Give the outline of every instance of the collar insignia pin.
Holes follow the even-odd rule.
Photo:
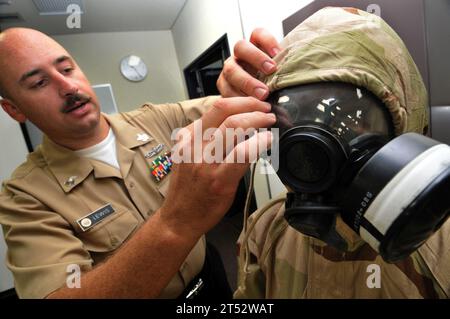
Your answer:
[[[66,186],[70,187],[75,185],[75,181],[77,178],[77,176],[73,176],[69,177],[65,183],[65,187]]]

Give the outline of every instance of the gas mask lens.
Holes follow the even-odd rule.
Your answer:
[[[356,156],[355,152],[367,150],[358,150],[358,144],[364,144],[369,149],[383,144],[394,136],[392,121],[389,114],[382,103],[367,90],[343,83],[317,83],[288,88],[273,93],[270,99],[272,110],[277,115],[277,121],[275,125],[280,131],[280,163],[279,176],[284,183],[295,191],[313,194],[327,190],[337,181],[347,160]]]
[[[395,138],[392,119],[386,107],[379,99],[366,89],[343,83],[326,83],[322,82],[287,88],[272,93],[268,100],[272,105],[272,111],[278,117],[275,126],[280,131],[279,150],[280,158],[278,174],[283,183],[292,191],[287,198],[285,216],[290,225],[306,235],[316,237],[340,249],[346,249],[345,240],[336,232],[335,225],[337,214],[381,255],[386,261],[391,262],[404,258],[418,247],[442,225],[449,214],[450,200],[442,193],[450,191],[449,171],[450,163],[450,148],[420,135],[412,133]],[[429,164],[439,168],[431,172],[422,172],[425,168],[417,158],[426,158]],[[422,178],[423,182],[414,182],[411,176]],[[436,199],[440,205],[433,204]],[[405,186],[410,190],[405,193]]]
[[[289,160],[287,162],[287,167],[288,173],[298,180],[301,183],[309,183],[307,184],[317,183],[324,179],[328,172],[330,165],[329,159],[325,150],[313,142],[305,141],[302,143],[298,143],[292,146],[287,152],[286,156]],[[303,165],[297,165],[300,161]]]

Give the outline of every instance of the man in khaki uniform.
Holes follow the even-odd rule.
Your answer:
[[[235,297],[241,298],[450,298],[450,221],[446,222],[428,241],[406,259],[392,264],[387,263],[347,225],[338,217],[335,229],[347,243],[348,251],[341,251],[330,246],[318,239],[306,236],[291,227],[284,218],[286,194],[284,194],[255,213],[248,220],[248,227],[240,235],[239,282]],[[275,59],[279,66],[275,73],[262,79],[273,91],[299,85],[322,82],[341,82],[364,88],[372,92],[389,110],[397,135],[407,132],[425,133],[428,125],[427,93],[417,68],[402,41],[390,27],[378,17],[353,8],[325,8],[316,13],[295,29],[285,38],[281,45],[284,49]],[[380,277],[379,284],[372,286],[370,277],[376,270]]]
[[[203,129],[212,128],[236,127],[236,123],[245,123],[244,128],[268,127],[274,123],[274,116],[269,114],[270,106],[253,98],[235,98],[225,99],[211,98],[164,105],[145,104],[136,111],[112,116],[101,114],[97,99],[82,71],[67,51],[47,36],[34,30],[17,28],[0,33],[0,93],[3,97],[2,108],[14,119],[20,122],[29,119],[45,133],[44,141],[13,174],[10,180],[4,182],[0,202],[0,218],[8,248],[7,263],[14,276],[16,289],[21,298],[42,298],[151,297],[174,298],[180,296],[193,278],[198,275],[203,266],[205,257],[205,241],[202,235],[217,223],[230,206],[238,183],[249,165],[179,163],[172,168],[167,154],[174,142],[170,139],[173,130],[187,125],[202,115]],[[237,146],[223,157],[242,152],[248,157],[246,146],[259,143],[256,138]],[[72,288],[67,280],[78,266],[82,273],[80,284]],[[186,128],[188,132],[193,129],[191,125]]]

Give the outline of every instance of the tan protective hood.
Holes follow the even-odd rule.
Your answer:
[[[283,51],[274,58],[279,67],[275,73],[262,79],[269,87],[271,92],[287,87],[303,84],[329,81],[350,83],[369,90],[385,103],[391,113],[397,135],[407,132],[423,133],[428,125],[428,99],[426,89],[417,67],[403,42],[393,29],[389,26],[378,16],[353,8],[342,8],[328,7],[317,12],[302,23],[289,33],[281,43]]]

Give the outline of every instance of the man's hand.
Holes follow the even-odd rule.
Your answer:
[[[272,58],[281,51],[277,41],[267,30],[259,28],[253,31],[249,42],[242,40],[237,43],[234,48],[234,55],[226,60],[222,71],[217,82],[217,87],[223,97],[244,96],[253,96],[260,100],[265,100],[269,94],[269,90],[267,86],[255,78],[258,71],[268,75],[276,71],[276,64]]]
[[[201,118],[179,132],[178,137],[182,146],[183,152],[190,149],[188,160],[174,165],[170,183],[170,189],[163,205],[158,213],[164,222],[175,235],[189,237],[195,241],[219,222],[231,205],[239,182],[252,162],[256,160],[258,155],[269,148],[271,144],[271,133],[267,131],[258,132],[258,128],[267,128],[275,124],[275,116],[270,113],[270,104],[258,100],[252,97],[235,97],[217,100],[212,108]],[[241,141],[234,136],[226,135],[232,129],[240,129],[255,132],[253,136]],[[213,148],[215,152],[214,158],[220,158],[219,162],[208,163],[208,153],[203,151]],[[198,152],[199,144],[195,144],[193,140],[196,133],[203,137],[201,142],[202,152]],[[201,132],[193,131],[201,128]],[[242,162],[236,161],[243,158]]]

